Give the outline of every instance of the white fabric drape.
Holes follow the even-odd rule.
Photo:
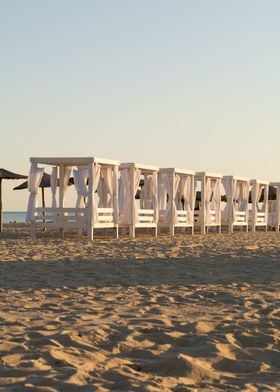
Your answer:
[[[211,217],[211,212],[215,210],[215,223],[219,225],[220,219],[220,183],[219,179],[215,179],[207,178],[206,183],[205,191],[206,203],[206,224],[210,224],[214,222],[212,221]]]
[[[264,207],[264,204],[261,208],[259,205],[260,200],[262,192],[265,188],[266,187],[258,183],[255,183],[255,186],[253,186],[252,193],[252,197],[255,202],[254,209],[255,207],[256,212],[260,212],[263,211]]]
[[[248,213],[248,202],[249,198],[250,186],[249,181],[245,181],[247,182],[243,182],[242,184],[240,196],[240,207],[241,211],[247,211]]]
[[[137,201],[135,198],[139,185],[141,174],[141,170],[137,168],[135,168],[134,171],[134,190],[133,194],[134,212],[134,222],[137,223],[139,222],[139,217],[137,205]]]
[[[262,192],[266,191],[265,190],[265,186],[261,186],[260,185],[259,190],[257,198],[257,211],[259,212],[263,212],[265,208],[265,206],[263,202],[261,207],[260,205],[259,205],[261,197]]]
[[[166,174],[160,173],[158,177],[158,207],[160,211],[164,210],[166,209],[167,201],[167,192],[166,190],[164,176],[166,176]]]
[[[225,193],[227,200],[224,210],[222,212],[222,219],[224,223],[228,223],[229,221],[230,206],[232,202],[230,195],[231,191],[231,187],[232,179],[230,178],[223,178],[222,181],[225,191]]]
[[[95,163],[94,165],[93,182],[93,196],[97,190],[98,184],[100,179],[101,171],[101,167],[99,164]],[[95,223],[99,222],[98,213],[98,207],[96,202],[94,202],[93,205],[93,222]],[[90,207],[91,207],[92,199],[88,197],[88,201],[87,206]]]
[[[118,224],[119,219],[119,215],[118,196],[118,188],[117,190],[118,184],[118,177],[119,173],[118,166],[114,166],[113,169],[113,193],[112,191],[113,199],[113,219],[115,224]]]
[[[88,193],[87,182],[89,174],[88,168],[81,168],[81,167],[76,170],[73,171],[74,181],[75,186],[77,193],[77,197],[76,208],[85,208],[85,198],[88,198]]]
[[[233,183],[233,191],[232,189],[233,194],[232,213],[233,219],[233,223],[237,222],[236,221],[236,212],[239,211],[240,211],[240,206],[239,199],[241,195],[241,185],[240,181],[236,180],[234,180]]]
[[[154,198],[153,193],[153,187],[154,179],[153,175],[146,175],[145,178],[144,182],[144,186],[146,189],[147,190],[143,192],[145,195],[143,207],[145,209],[152,209],[154,204],[153,199]]]
[[[27,222],[34,222],[35,218],[35,212],[37,201],[37,199],[36,201],[38,191],[42,178],[44,172],[44,168],[38,168],[36,163],[32,163],[31,166],[28,178],[28,190],[30,193],[28,203],[26,219]]]
[[[107,208],[113,207],[114,184],[114,174],[111,166],[106,168],[103,168],[102,170],[106,192],[106,196],[103,205],[105,207],[109,207]]]
[[[52,199],[52,208],[56,209],[57,207],[56,194],[57,190],[57,186],[58,170],[56,166],[52,168],[52,172],[50,180],[51,187]]]
[[[154,223],[158,223],[159,215],[158,207],[157,192],[157,174],[155,171],[152,176],[151,187],[151,191],[153,200],[154,218]]]
[[[221,194],[220,183],[220,179],[216,179],[214,183],[213,190],[213,195],[212,202],[213,208],[215,211],[215,223],[218,224],[220,223],[221,213],[221,209],[220,205],[221,201]]]
[[[211,200],[213,191],[212,186],[213,188],[213,183],[210,178],[207,178],[205,186],[205,194],[206,212],[206,223],[209,224],[211,223]]]
[[[72,168],[71,166],[66,166],[64,171],[63,186],[63,203],[64,205],[65,196],[67,188],[69,183],[69,179],[71,174]],[[61,179],[60,180],[61,182]]]
[[[107,193],[105,184],[102,172],[102,168],[100,178],[97,189],[98,199],[99,197],[98,206],[100,208],[101,208],[105,207],[107,199]]]
[[[121,172],[119,183],[119,205],[120,217],[120,221],[125,224],[129,224],[131,222],[132,196],[130,182],[130,173],[128,169],[122,169]]]
[[[194,207],[194,197],[193,192],[191,187],[191,183],[192,179],[191,176],[183,176],[182,178],[181,176],[179,195],[180,201],[183,196],[184,202],[184,210],[187,211],[186,222],[188,224],[193,224],[194,219],[194,215],[193,211]]]
[[[175,176],[171,175],[167,175],[165,179],[165,183],[167,191],[167,193],[169,196],[164,216],[164,222],[174,224],[178,223],[177,209],[175,200],[176,198],[176,194],[177,194],[180,181],[180,176],[177,174],[173,175]],[[172,199],[171,195],[173,195]]]

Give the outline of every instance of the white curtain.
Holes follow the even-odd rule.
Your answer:
[[[233,202],[232,209],[233,223],[237,222],[236,221],[236,212],[239,211],[239,199],[241,195],[241,182],[237,180],[233,180],[233,191],[232,189],[233,195]]]
[[[265,186],[260,186],[259,192],[258,195],[258,200],[257,198],[258,203],[257,204],[258,212],[264,212],[265,210],[265,205],[263,202],[261,207],[260,205],[259,205],[261,197],[262,192],[265,192]]]
[[[99,208],[101,208],[105,207],[107,199],[107,193],[105,184],[103,176],[102,170],[101,168],[101,173],[100,178],[97,189],[97,193],[99,198],[98,205]]]
[[[119,203],[120,221],[125,224],[129,224],[131,221],[131,212],[132,198],[130,182],[130,174],[128,169],[123,169],[120,176],[119,183]]]
[[[213,189],[213,197],[212,202],[213,208],[215,211],[215,223],[218,224],[220,223],[221,211],[221,205],[220,207],[221,199],[221,194],[220,183],[220,179],[215,179]]]
[[[224,223],[228,223],[229,221],[230,206],[232,202],[232,200],[230,200],[231,182],[232,182],[231,178],[224,178],[222,179],[222,183],[223,185],[225,190],[225,194],[227,199],[226,205],[223,211],[222,212],[222,218]]]
[[[139,222],[139,219],[137,201],[135,198],[139,185],[141,174],[141,170],[137,168],[135,168],[134,171],[134,191],[133,195],[134,211],[134,221],[135,223]]]
[[[219,179],[215,179],[207,178],[206,183],[205,196],[206,194],[206,224],[214,223],[212,222],[211,221],[211,213],[214,209],[215,213],[215,222],[217,225],[220,221],[220,198],[221,200],[220,191],[220,183]]]
[[[85,208],[85,198],[88,198],[88,193],[87,182],[89,174],[88,168],[84,168],[80,167],[78,169],[73,171],[74,178],[74,182],[77,193],[77,197],[76,208]]]
[[[166,190],[164,176],[165,178],[166,174],[160,173],[158,177],[158,207],[160,211],[166,209],[167,201],[167,192]]]
[[[152,209],[153,205],[153,175],[145,175],[144,184],[144,199],[143,208],[146,209]],[[145,190],[146,188],[146,192]]]
[[[152,196],[153,200],[154,216],[154,223],[158,223],[159,215],[158,208],[157,191],[157,174],[155,171],[152,176],[151,187]]]
[[[179,195],[180,201],[183,196],[184,202],[184,210],[187,211],[186,223],[189,224],[193,224],[194,218],[194,196],[191,184],[192,179],[191,176],[183,176],[182,178],[181,176]]]
[[[101,172],[101,167],[99,164],[95,163],[94,167],[93,180],[93,197],[97,189],[100,178]],[[96,202],[94,202],[93,205],[93,222],[95,223],[99,222],[98,213],[98,207]],[[88,198],[88,201],[87,206],[91,207],[92,199],[90,198]]]
[[[65,168],[63,182],[63,203],[64,203],[66,191],[69,183],[69,179],[71,174],[72,168],[71,166],[66,166]],[[61,179],[60,180],[61,182]]]
[[[56,166],[52,168],[52,172],[50,181],[51,185],[52,201],[52,208],[56,209],[57,208],[57,204],[56,197],[57,186],[58,170]]]
[[[180,181],[180,176],[177,174],[173,175],[172,173],[171,175],[167,175],[165,179],[165,183],[167,191],[167,193],[169,196],[164,216],[164,222],[174,224],[178,223],[177,209],[175,200],[176,198],[176,194],[177,194]],[[171,199],[171,194],[173,194],[173,196]]]
[[[118,184],[118,177],[119,173],[118,166],[115,165],[113,168],[113,193],[112,191],[113,199],[113,219],[115,224],[118,224],[119,220],[119,216],[118,197],[118,188],[117,190]]]
[[[205,194],[206,212],[206,223],[209,224],[211,223],[211,200],[213,191],[212,186],[213,188],[213,183],[210,178],[207,178],[205,186]]]
[[[132,172],[128,169],[121,170],[121,174],[119,186],[119,201],[120,217],[120,221],[125,224],[131,224],[134,219],[135,224],[139,221],[137,201],[135,198],[139,185],[141,174],[141,169],[135,168]],[[134,178],[134,190],[131,189],[131,184],[132,179],[131,177],[131,172]],[[134,203],[134,217],[132,217],[132,203]]]
[[[249,181],[245,181],[247,182],[243,182],[242,184],[240,196],[240,210],[243,211],[247,211],[248,209],[248,202],[249,198],[250,186]]]
[[[106,191],[106,196],[104,200],[103,206],[108,208],[113,207],[114,184],[114,173],[112,169],[112,167],[107,167],[102,169],[103,176],[104,180],[104,183]]]
[[[42,178],[44,172],[44,168],[38,168],[36,163],[32,163],[31,166],[28,178],[28,189],[30,193],[28,203],[26,219],[26,222],[34,222],[36,205],[37,203],[37,199],[36,201],[38,191]]]
[[[262,192],[265,188],[266,187],[258,183],[255,183],[255,185],[252,190],[252,197],[255,202],[254,209],[255,207],[256,212],[261,212],[263,210],[264,206],[261,208],[259,205],[260,200]]]

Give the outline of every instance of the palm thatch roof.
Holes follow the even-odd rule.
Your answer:
[[[3,168],[0,168],[0,231],[1,233],[3,228],[2,211],[2,180],[4,179],[8,179],[12,180],[28,178],[26,177],[28,176],[15,173],[14,173]]]
[[[28,177],[26,175],[22,175],[20,174],[14,173],[3,168],[0,168],[0,179],[23,179]]]

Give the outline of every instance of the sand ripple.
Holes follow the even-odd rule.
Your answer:
[[[4,234],[0,239],[0,391],[42,391],[46,392],[65,391],[213,391],[276,391],[280,389],[280,367],[279,332],[280,328],[279,261],[280,241],[275,233],[223,235],[161,237],[156,240],[145,236],[133,241],[124,238],[118,241],[101,238],[91,243],[84,239],[67,238],[63,241],[42,235],[35,243],[22,232]]]

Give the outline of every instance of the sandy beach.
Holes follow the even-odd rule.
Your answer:
[[[93,242],[72,235],[62,239],[42,233],[36,240],[31,240],[26,229],[6,227],[0,238],[0,391],[7,391],[181,391],[276,391],[280,389],[280,354],[279,350],[280,308],[279,278],[280,274],[280,236],[274,232],[195,235],[178,234],[173,238],[166,236],[153,237],[142,234],[133,240],[123,237],[118,240],[110,238],[96,238]]]

